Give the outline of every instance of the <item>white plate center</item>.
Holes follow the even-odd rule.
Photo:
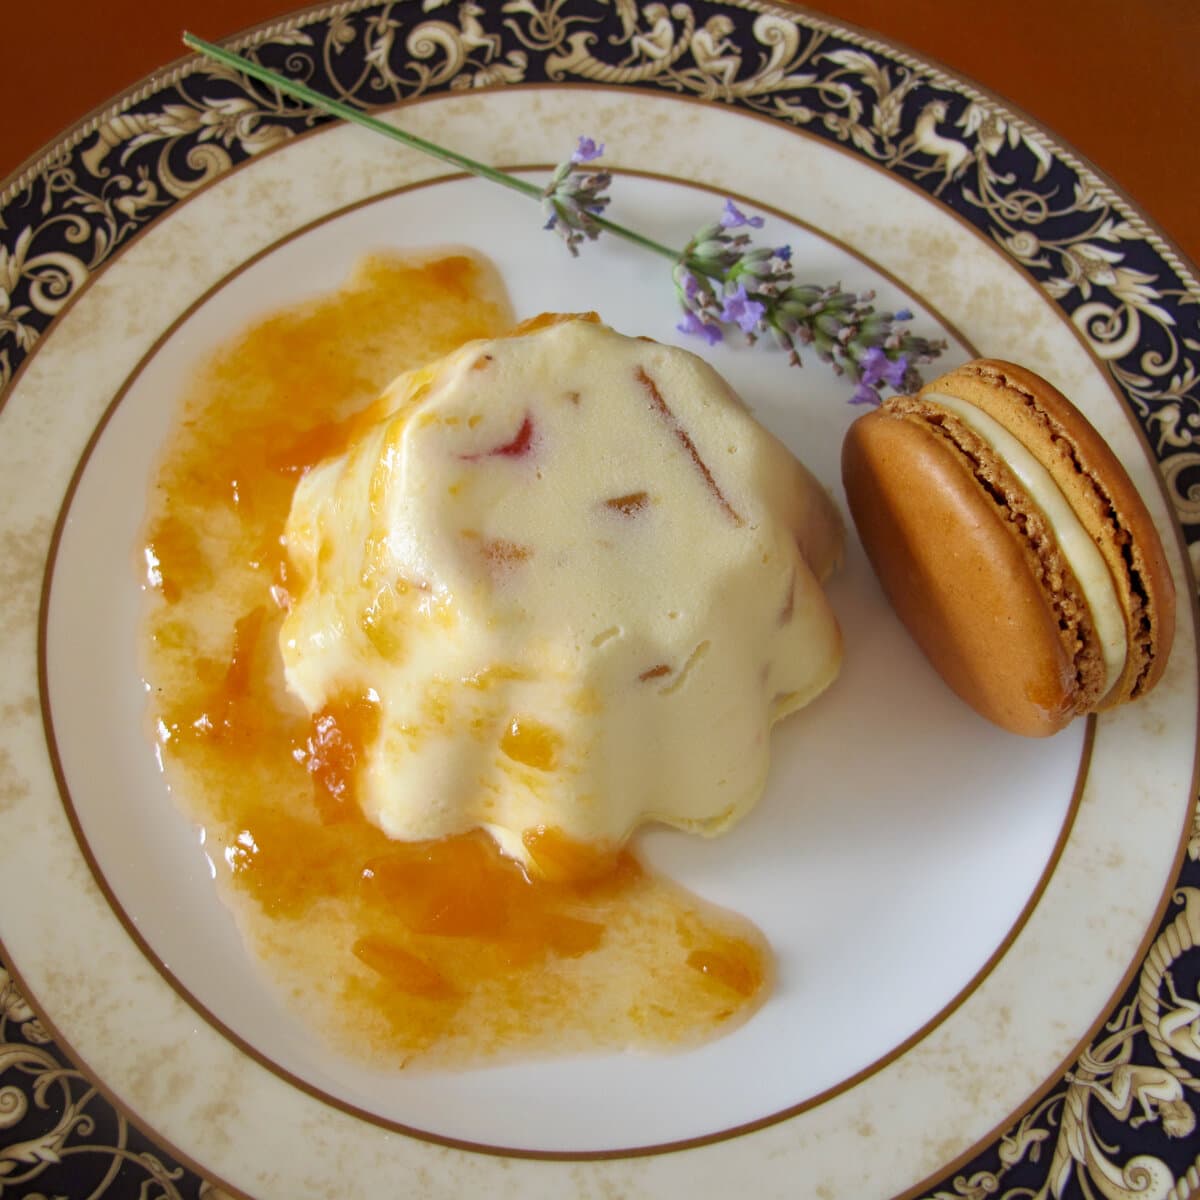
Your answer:
[[[523,235],[536,213],[525,201],[470,179],[417,188],[344,213],[281,245],[221,286],[177,327],[134,376],[91,452],[72,501],[55,564],[46,642],[50,706],[71,805],[99,876],[157,964],[208,1014],[277,1069],[377,1119],[453,1140],[543,1152],[601,1152],[713,1136],[811,1102],[882,1061],[952,1005],[1005,944],[1052,861],[1084,761],[1084,725],[1043,743],[1017,739],[988,727],[955,699],[925,665],[885,605],[850,528],[846,567],[830,588],[846,640],[844,673],[828,695],[777,730],[772,778],[762,805],[731,835],[710,843],[659,830],[640,839],[647,858],[701,895],[747,915],[763,929],[778,954],[779,987],[761,1012],[734,1034],[695,1051],[667,1056],[614,1055],[414,1078],[365,1070],[326,1051],[319,1037],[293,1020],[247,953],[216,895],[202,845],[166,791],[144,728],[144,689],[138,675],[139,577],[135,557],[152,465],[196,361],[255,316],[341,284],[357,257],[383,248],[429,248],[442,230],[494,258],[508,283],[518,315],[593,308],[621,331],[689,345],[676,331],[668,265],[616,241],[587,246],[576,264],[553,238]],[[708,356],[766,422],[842,500],[837,468],[842,435],[857,412],[844,403],[849,390],[814,361],[799,374],[777,353],[720,347]],[[650,235],[672,243],[719,213],[720,199],[705,191],[660,180],[620,178],[623,215]],[[920,333],[938,333],[935,318],[862,262],[804,230],[773,217],[764,236],[791,244],[813,278],[878,289],[881,307],[913,307]],[[947,364],[970,356],[953,346]]]

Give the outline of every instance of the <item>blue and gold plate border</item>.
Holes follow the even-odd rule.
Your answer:
[[[664,92],[755,114],[833,143],[919,188],[993,242],[1044,291],[1104,365],[1151,446],[1189,549],[1200,544],[1200,287],[1194,270],[1134,207],[1074,154],[973,86],[894,47],[790,8],[746,0],[401,0],[315,8],[245,35],[234,46],[332,96],[371,110],[445,92],[538,84],[608,86]],[[331,120],[220,68],[187,59],[89,119],[0,187],[0,407],[28,357],[89,280],[143,229],[211,181],[251,158]],[[1132,983],[1102,1028],[1061,1080],[974,1157],[938,1182],[907,1193],[914,1200],[1183,1200],[1200,1189],[1200,821],[1195,821],[1170,906]],[[219,1200],[225,1193],[180,1163],[123,1115],[58,1047],[7,971],[0,967],[0,1196]]]

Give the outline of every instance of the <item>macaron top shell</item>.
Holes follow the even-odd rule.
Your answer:
[[[918,395],[942,392],[965,399],[1005,426],[1046,465],[1104,558],[1115,583],[1126,620],[1128,650],[1124,671],[1098,707],[1106,709],[1136,698],[1154,686],[1165,668],[1174,634],[1176,601],[1174,587],[1161,540],[1142,498],[1116,455],[1097,431],[1056,387],[1025,367],[1000,360],[980,359],[962,366],[927,385]]]
[[[1031,371],[999,360],[976,360],[931,382],[915,397],[895,397],[853,424],[843,446],[843,479],[857,530],[892,606],[935,668],[958,694],[991,722],[1026,736],[1052,735],[1077,716],[1136,698],[1158,681],[1169,651],[1175,620],[1173,585],[1153,522],[1124,469],[1100,436],[1062,394]],[[1058,508],[1039,502],[1028,485],[1032,469],[1044,479]],[[1023,459],[1020,465],[1005,460],[1004,448]]]

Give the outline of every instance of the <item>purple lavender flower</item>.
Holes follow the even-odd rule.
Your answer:
[[[748,297],[744,284],[739,283],[732,292],[726,292],[720,316],[722,321],[736,323],[745,335],[753,333],[766,313],[766,306],[761,302]]]
[[[682,292],[683,298],[689,307],[697,302],[700,297],[701,287],[699,281],[693,273],[685,268],[680,268],[678,275],[678,280],[682,285]]]
[[[879,386],[885,382],[897,391],[905,386],[909,371],[908,354],[901,353],[894,359],[889,358],[887,351],[878,345],[872,345],[863,351],[857,362],[858,381],[851,403],[879,403]]]
[[[883,372],[883,378],[893,389],[899,390],[904,387],[909,367],[907,355],[901,354],[893,361],[889,361]]]
[[[591,162],[601,157],[605,151],[605,143],[597,143],[589,136],[579,136],[577,146],[570,159],[573,164],[579,164]]]
[[[870,346],[862,354],[858,362],[861,373],[861,382],[870,387],[874,387],[884,379],[888,363],[887,357],[883,349],[878,346]]]
[[[730,229],[743,227],[762,228],[765,220],[761,216],[749,217],[740,211],[731,199],[726,199],[724,209],[720,219],[721,228]]]
[[[710,347],[715,345],[723,340],[723,332],[717,323],[703,321],[694,311],[686,310],[682,319],[675,328],[684,334],[702,337]]]
[[[902,388],[908,369],[908,354],[901,354],[890,360],[885,349],[876,345],[864,350],[862,358],[857,361],[863,373],[863,383],[874,387],[884,382],[897,389]]]

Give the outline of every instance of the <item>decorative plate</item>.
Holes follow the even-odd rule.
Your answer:
[[[214,896],[202,846],[166,791],[145,735],[136,649],[141,590],[133,561],[152,463],[194,364],[256,315],[336,287],[369,250],[466,244],[497,263],[519,315],[594,307],[621,330],[681,342],[664,265],[606,238],[571,260],[528,202],[192,59],[77,128],[0,194],[0,525],[8,582],[0,601],[9,659],[0,688],[0,941],[0,1196],[287,1197],[346,1195],[644,1196],[985,1197],[1187,1197],[1200,1183],[1200,830],[1194,819],[1197,713],[1194,585],[1187,547],[1200,543],[1197,279],[1151,226],[1067,151],[969,85],[871,39],[757,0],[511,0],[331,5],[253,32],[235,45],[265,63],[474,157],[541,179],[584,132],[608,143],[616,220],[679,246],[732,195],[793,247],[801,276],[879,291],[883,305],[912,307],[918,331],[948,338],[947,365],[978,353],[1016,359],[1052,378],[1086,410],[1128,466],[1164,533],[1183,604],[1169,674],[1149,699],[1037,744],[987,728],[944,691],[891,618],[854,541],[831,593],[846,635],[846,669],[829,696],[778,731],[772,780],[761,806],[728,837],[708,844],[655,830],[641,840],[645,855],[701,894],[751,916],[776,948],[781,978],[767,1005],[735,1033],[687,1054],[594,1056],[413,1078],[346,1065],[280,1004]],[[796,373],[779,354],[723,344],[710,359],[840,499],[837,448],[856,411],[819,363]]]

